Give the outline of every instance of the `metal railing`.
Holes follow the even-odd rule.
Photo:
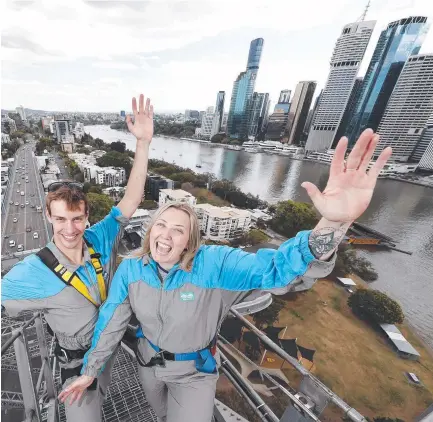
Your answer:
[[[44,382],[44,399],[47,418],[47,422],[57,422],[59,412],[56,392],[45,335],[45,331],[41,312],[36,312],[32,317],[18,328],[13,330],[10,337],[5,341],[1,348],[2,358],[11,351],[8,350],[13,346],[19,380],[21,388],[21,393],[15,392],[6,392],[2,391],[2,404],[5,403],[14,407],[24,407],[25,418],[25,422],[42,422],[41,407],[40,409],[38,393]],[[32,355],[28,340],[29,330],[34,325],[36,331],[36,335],[41,363],[38,380],[35,385],[33,379],[33,374],[35,371],[32,364]]]
[[[12,345],[17,365],[9,362],[3,364],[13,366],[18,372],[21,388],[21,392],[2,391],[2,403],[7,403],[9,407],[24,408],[26,422],[57,422],[61,419],[59,409],[53,371],[56,365],[55,358],[51,362],[46,340],[41,312],[37,312],[18,328],[13,330],[10,337],[5,341],[1,348],[2,358],[10,354]],[[219,335],[218,340],[221,363],[220,370],[227,378],[260,419],[267,422],[290,421],[283,416],[280,420],[255,390],[253,386],[235,367],[226,355],[227,347],[231,347],[250,364],[259,371],[261,375],[287,396],[292,407],[307,420],[318,421],[327,403],[331,402],[343,411],[345,416],[353,422],[366,422],[365,418],[313,375],[297,361],[245,318],[237,310],[232,308],[230,312],[234,317],[238,319],[252,332],[271,350],[298,371],[303,377],[309,381],[309,391],[303,391],[302,384],[300,388],[301,396],[292,388],[283,386],[259,366],[253,362],[225,339]],[[33,337],[35,329],[41,362],[38,379],[35,385],[32,375],[38,370],[32,366],[32,354],[28,339],[30,329]],[[326,404],[313,409],[301,398],[307,396],[311,403],[315,403],[315,395],[311,388],[316,389],[319,395],[326,397]],[[44,388],[43,400],[37,396],[43,384]],[[252,302],[259,310],[262,306],[257,299]],[[123,347],[125,351],[135,358],[135,354],[127,347]],[[268,299],[264,296],[263,303],[267,303]],[[252,308],[247,306],[248,310]]]

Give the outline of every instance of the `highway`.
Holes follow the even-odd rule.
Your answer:
[[[6,220],[2,225],[2,261],[9,258],[13,258],[13,255],[18,258],[44,246],[48,243],[47,226],[44,213],[45,207],[45,196],[34,156],[34,144],[33,142],[20,147],[15,156],[15,160],[13,166],[10,176],[7,194],[4,200],[7,201],[4,215],[3,216]],[[18,253],[18,245],[23,245],[23,251]],[[42,212],[38,212],[36,207],[41,206]],[[10,241],[15,241],[15,246],[10,246]],[[26,176],[28,176],[28,182],[26,182]],[[20,192],[24,192],[23,197]],[[13,222],[16,217],[17,221]]]

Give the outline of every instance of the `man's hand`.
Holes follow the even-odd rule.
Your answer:
[[[375,163],[367,174],[367,168],[379,140],[379,136],[370,129],[366,129],[360,136],[349,156],[346,163],[344,159],[348,141],[345,137],[341,138],[336,148],[330,169],[330,174],[327,185],[322,193],[315,185],[309,182],[302,183],[316,208],[325,219],[331,222],[350,223],[357,219],[367,208],[371,200],[378,176],[380,172],[392,154],[390,146],[383,150]]]
[[[64,403],[68,397],[70,397],[69,404],[72,405],[75,401],[79,401],[87,388],[91,385],[94,380],[94,377],[82,375],[74,381],[60,393],[58,397],[60,401]]]
[[[146,101],[146,105],[144,108],[144,95],[140,93],[139,102],[139,109],[137,112],[137,102],[135,96],[132,100],[132,108],[134,116],[134,123],[132,123],[131,116],[127,116],[126,120],[129,131],[136,137],[138,141],[143,141],[149,143],[151,142],[153,135],[153,105],[150,105],[150,100],[148,97]]]

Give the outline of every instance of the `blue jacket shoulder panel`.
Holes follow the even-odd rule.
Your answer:
[[[16,264],[2,279],[1,288],[2,292],[2,301],[9,300],[42,299],[56,295],[66,287],[64,283],[57,278],[42,262],[37,256],[33,254],[27,257],[22,261]]]
[[[101,261],[103,265],[109,260],[115,240],[120,228],[120,224],[128,222],[127,220],[121,213],[120,209],[116,207],[113,207],[108,215],[102,220],[91,227],[85,230],[84,236],[93,246],[96,252],[101,253]]]

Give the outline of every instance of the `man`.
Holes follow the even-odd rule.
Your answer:
[[[116,243],[121,232],[121,226],[126,224],[140,204],[144,190],[147,168],[149,147],[153,134],[153,109],[148,98],[144,107],[144,96],[140,95],[138,111],[136,99],[131,100],[135,120],[133,124],[129,115],[127,119],[128,130],[137,138],[135,158],[124,196],[117,206],[101,221],[90,228],[85,229],[89,214],[88,202],[80,184],[75,182],[56,182],[50,185],[46,199],[46,215],[53,228],[53,239],[46,247],[15,265],[2,280],[2,306],[11,317],[25,310],[44,310],[46,320],[57,339],[56,353],[61,364],[62,385],[66,386],[79,375],[84,355],[90,345],[100,305],[105,301],[116,258]],[[65,403],[67,421],[72,422],[101,421],[101,407],[110,378],[112,359],[83,400],[72,405]]]

